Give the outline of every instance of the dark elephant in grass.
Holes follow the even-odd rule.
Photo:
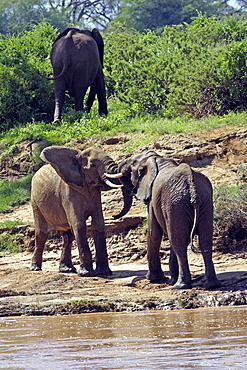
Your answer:
[[[205,263],[206,283],[207,288],[215,288],[221,285],[216,275],[212,259],[213,215],[212,187],[208,178],[202,174],[191,169],[191,167],[185,163],[179,164],[173,160],[164,158],[153,151],[149,151],[142,154],[135,155],[123,161],[119,167],[121,173],[133,188],[136,198],[147,204],[148,208],[148,244],[147,254],[149,270],[146,277],[152,281],[157,281],[163,278],[163,274],[159,256],[159,251],[163,233],[168,236],[171,248],[169,266],[170,266],[171,282],[174,288],[182,289],[187,288],[191,288],[191,276],[188,263],[187,254],[187,247],[196,233],[199,237],[199,247]]]
[[[114,179],[114,175],[118,170],[117,164],[99,148],[91,148],[81,151],[65,147],[50,146],[45,148],[41,153],[41,159],[48,163],[37,171],[32,180],[31,199],[35,225],[35,248],[30,269],[34,271],[41,270],[43,250],[49,230],[58,230],[63,237],[63,248],[59,268],[60,272],[77,272],[71,261],[71,242],[75,239],[79,250],[80,268],[78,272],[80,276],[109,275],[111,271],[108,265],[108,259],[106,245],[105,227],[101,202],[101,192],[121,187],[124,199],[124,205],[122,210],[115,218],[121,217],[127,213],[131,206],[132,198],[128,189],[120,183],[118,179]],[[91,215],[91,227],[96,251],[95,256],[96,268],[94,271],[92,256],[87,240],[86,227],[86,220]],[[108,174],[113,177],[111,181],[107,179]]]
[[[104,45],[102,37],[99,31],[95,27],[92,31],[86,30],[81,30],[74,28],[68,28],[59,34],[54,42],[50,53],[50,57],[53,69],[54,77],[49,79],[54,79],[55,97],[55,103],[54,122],[60,121],[65,97],[65,90],[69,91],[70,96],[74,97],[74,107],[76,111],[83,110],[83,101],[88,88],[91,87],[86,104],[86,111],[89,112],[92,106],[96,93],[98,100],[99,106],[98,110],[100,115],[108,115],[107,106],[106,95],[103,71],[103,63]]]

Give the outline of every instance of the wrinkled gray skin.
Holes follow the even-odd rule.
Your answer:
[[[163,274],[159,256],[159,251],[163,233],[168,236],[171,248],[169,265],[170,265],[171,282],[174,288],[180,289],[191,288],[191,276],[188,263],[187,254],[187,248],[192,239],[193,235],[197,234],[199,237],[199,247],[203,257],[205,265],[206,281],[207,288],[215,288],[221,285],[216,276],[212,258],[213,218],[213,211],[212,188],[209,179],[199,172],[193,171],[189,165],[185,164],[179,164],[171,159],[166,159],[152,151],[150,151],[133,156],[122,162],[119,167],[120,172],[132,183],[136,198],[147,204],[148,208],[148,247],[147,254],[149,270],[147,276],[150,281],[157,281],[163,278]]]
[[[111,271],[108,265],[105,230],[101,201],[101,190],[110,190],[105,173],[117,173],[118,167],[115,162],[101,150],[94,148],[81,151],[63,147],[52,146],[44,149],[41,154],[42,160],[49,163],[40,168],[34,176],[32,182],[31,198],[35,224],[35,249],[30,270],[41,270],[42,264],[42,255],[49,230],[59,230],[63,238],[63,249],[60,261],[59,272],[77,272],[71,261],[71,243],[75,237],[79,252],[80,263],[79,276],[110,275]],[[92,255],[88,245],[86,231],[86,220],[90,215],[92,219],[91,224],[96,253],[96,270],[93,269]],[[125,202],[123,209],[115,218],[123,216],[131,208],[131,199],[129,191],[122,187]],[[117,178],[109,182],[116,187],[122,186]]]
[[[84,97],[89,86],[91,86],[90,92],[86,104],[86,111],[89,112],[92,106],[96,93],[98,100],[99,106],[98,110],[100,115],[108,115],[107,107],[105,87],[103,71],[103,61],[104,45],[102,37],[97,29],[93,29],[92,32],[88,30],[81,30],[74,28],[68,28],[59,34],[52,47],[50,55],[54,75],[54,79],[55,97],[55,109],[53,122],[60,121],[65,97],[65,90],[69,91],[70,96],[74,97],[75,109],[77,111],[83,110],[83,103]]]

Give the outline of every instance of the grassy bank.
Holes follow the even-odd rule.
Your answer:
[[[97,102],[90,114],[75,113],[72,109],[64,113],[62,122],[58,123],[30,122],[24,125],[22,124],[0,134],[0,149],[2,152],[0,158],[11,153],[14,149],[14,145],[25,140],[42,139],[57,145],[63,145],[71,140],[86,139],[98,136],[102,138],[123,133],[141,133],[146,135],[146,141],[154,139],[163,134],[167,133],[176,134],[194,132],[208,130],[226,125],[247,127],[247,110],[240,113],[229,112],[231,113],[221,116],[208,116],[203,119],[195,119],[186,115],[174,118],[167,118],[160,113],[154,114],[133,114],[127,105],[114,98],[108,99],[109,111],[109,116],[102,118],[97,115]],[[144,143],[135,143],[136,148]]]

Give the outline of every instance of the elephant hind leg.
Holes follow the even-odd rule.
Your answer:
[[[99,107],[98,109],[99,115],[108,115],[107,105],[106,96],[106,92],[105,88],[104,77],[103,73],[102,68],[99,68],[99,70],[95,80],[95,91],[97,95]]]
[[[70,229],[68,230],[62,234],[63,242],[63,248],[60,260],[59,268],[59,272],[68,273],[76,273],[76,268],[73,266],[71,258],[71,252],[72,242],[74,239],[74,237]]]
[[[170,263],[171,272],[172,281],[173,285],[173,289],[188,289],[192,287],[191,280],[191,276],[189,268],[187,253],[187,248],[190,240],[189,227],[185,227],[181,225],[177,225],[176,229],[172,230],[172,226],[170,229],[170,233],[169,238],[171,249],[171,253],[176,255],[174,257],[172,254],[172,259]],[[177,275],[177,282],[176,280]]]
[[[173,285],[177,282],[179,274],[178,263],[177,257],[172,248],[170,248],[169,268],[171,277],[171,284]]]
[[[48,230],[46,221],[41,213],[37,207],[36,206],[33,210],[35,223],[35,247],[34,251],[30,268],[31,271],[37,271],[41,270],[42,266],[42,260],[43,252],[46,240],[47,240]]]
[[[62,114],[63,107],[65,98],[66,84],[65,80],[64,79],[54,80],[55,94],[55,107],[54,114],[53,123],[60,122]]]
[[[203,257],[205,268],[206,284],[206,288],[209,289],[217,288],[221,286],[220,282],[217,278],[212,258],[212,249],[213,229],[212,222],[208,223],[205,221],[203,225],[201,224],[200,223],[198,228],[199,234],[199,246]]]

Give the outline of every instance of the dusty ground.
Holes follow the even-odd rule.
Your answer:
[[[141,225],[147,215],[145,206],[135,201],[130,213],[118,221],[113,221],[112,217],[121,207],[121,191],[114,191],[103,193],[103,206],[106,224],[109,259],[113,275],[107,278],[94,277],[90,278],[82,278],[74,274],[64,274],[58,273],[60,251],[60,239],[54,236],[48,243],[44,253],[43,272],[30,272],[29,267],[32,254],[33,222],[30,203],[19,207],[12,213],[1,215],[1,219],[22,219],[24,226],[15,228],[11,232],[18,235],[18,241],[23,247],[23,252],[13,256],[0,256],[0,316],[15,315],[61,314],[97,311],[107,311],[190,308],[206,306],[247,304],[247,278],[246,253],[225,254],[215,253],[213,257],[217,274],[222,284],[222,288],[212,291],[206,291],[204,287],[204,270],[202,256],[189,250],[189,262],[193,278],[193,288],[189,290],[172,290],[169,284],[168,260],[169,256],[169,246],[167,241],[162,241],[161,256],[165,278],[158,284],[152,284],[144,277],[147,271],[145,227]],[[206,133],[200,132],[195,135],[183,135],[176,137],[164,134],[153,143],[141,148],[141,150],[153,149],[160,154],[181,161],[185,161],[209,177],[214,186],[222,183],[235,184],[237,180],[237,170],[243,164],[247,163],[247,130],[237,127],[226,127]],[[27,167],[31,167],[30,153],[24,143],[18,146],[15,156],[0,164],[0,179],[13,178],[25,173]],[[107,140],[87,143],[79,141],[69,143],[72,147],[84,148],[90,145],[99,145],[117,161],[126,157],[125,146],[130,137],[124,135]],[[78,254],[75,244],[73,250],[73,263],[78,267]],[[32,150],[36,150],[37,146],[44,143],[34,143]],[[141,140],[141,136],[137,136],[136,141]],[[132,151],[129,155],[138,151]]]

